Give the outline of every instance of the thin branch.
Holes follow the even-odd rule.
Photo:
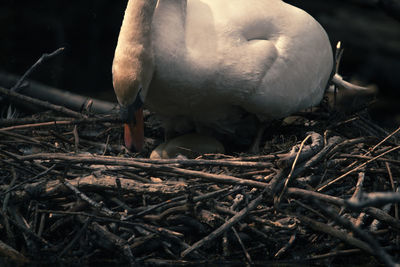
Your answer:
[[[6,96],[10,97],[11,100],[17,100],[22,101],[26,103],[32,104],[47,109],[56,111],[68,116],[70,116],[76,118],[82,118],[87,116],[69,109],[62,106],[56,105],[37,99],[26,96],[2,87],[0,87],[0,94],[6,95]]]

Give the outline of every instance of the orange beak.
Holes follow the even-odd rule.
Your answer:
[[[144,144],[144,127],[143,112],[143,108],[138,108],[134,113],[134,119],[129,122],[124,124],[124,139],[126,147],[131,151],[139,152],[142,151]]]

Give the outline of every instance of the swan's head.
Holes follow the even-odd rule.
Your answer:
[[[122,56],[118,55],[118,49],[117,47],[112,69],[114,90],[119,103],[120,103],[120,111],[121,118],[124,124],[124,138],[126,147],[132,151],[140,151],[143,149],[144,141],[144,132],[143,107],[147,93],[152,77],[154,69],[152,56],[150,54],[137,56],[132,58],[133,54]]]
[[[153,56],[151,40],[151,25],[153,16],[157,2],[157,0],[130,0],[127,5],[115,52],[112,69],[114,90],[121,107],[121,117],[124,123],[124,134],[125,144],[130,150],[141,151],[143,147],[144,139],[143,106],[154,70]]]

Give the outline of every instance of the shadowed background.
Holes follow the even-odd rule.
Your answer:
[[[23,1],[3,0],[0,5],[0,71],[21,75],[44,53],[49,53],[62,46],[66,47],[66,52],[47,62],[33,73],[31,78],[55,87],[111,101],[116,101],[111,84],[111,64],[126,1],[99,0],[77,1],[61,0],[57,1],[43,0],[39,2],[31,1]],[[400,22],[390,16],[372,0],[357,1],[353,0],[344,1],[332,0],[292,0],[287,2],[302,8],[315,17],[327,31],[333,46],[340,40],[345,49],[340,71],[347,79],[359,80],[364,85],[375,84],[379,87],[381,99],[388,100],[375,112],[393,116],[393,112],[400,112],[397,103],[400,97]]]

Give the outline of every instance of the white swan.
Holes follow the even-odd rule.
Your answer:
[[[125,141],[128,148],[141,149],[143,144],[143,120],[141,112],[143,102],[152,110],[164,118],[167,132],[183,132],[192,126],[201,132],[211,129],[221,133],[234,135],[246,114],[253,114],[262,121],[283,117],[302,109],[319,104],[331,74],[333,62],[332,50],[326,32],[311,16],[302,10],[278,0],[158,0],[129,0],[121,28],[112,68],[115,93],[123,111],[123,117],[126,121],[125,128]]]

